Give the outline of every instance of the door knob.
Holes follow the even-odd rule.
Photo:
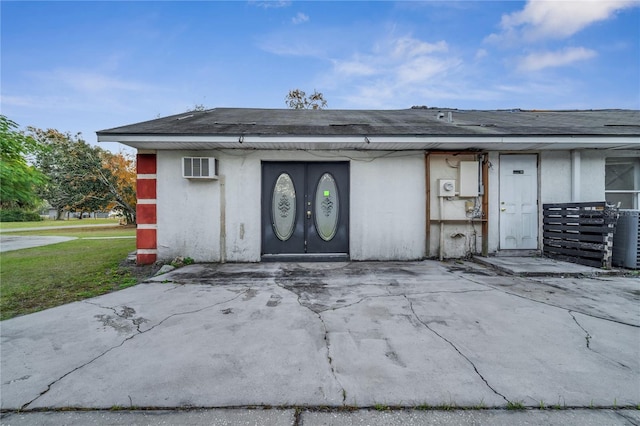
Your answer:
[[[306,215],[307,213],[307,218],[309,218],[310,220],[311,216],[311,211],[309,210],[307,210]]]

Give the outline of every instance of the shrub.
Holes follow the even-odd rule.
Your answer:
[[[20,209],[0,209],[0,222],[24,222],[41,221],[42,219],[38,212],[29,211]]]

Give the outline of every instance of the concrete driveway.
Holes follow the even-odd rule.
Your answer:
[[[1,322],[1,409],[148,407],[344,406],[467,407],[504,407],[509,403],[535,407],[637,406],[640,402],[640,279],[617,277],[579,278],[527,278],[499,275],[492,270],[472,263],[426,261],[402,263],[286,263],[191,265],[122,291]]]
[[[60,243],[76,239],[76,237],[54,236],[28,236],[0,235],[0,252],[4,252],[24,249]]]

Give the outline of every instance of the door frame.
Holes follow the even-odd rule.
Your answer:
[[[349,261],[350,250],[350,161],[341,161],[262,160],[261,165],[261,231],[260,249],[262,261]],[[270,182],[266,182],[265,167],[269,165],[273,165],[291,176],[296,190],[296,215],[300,215],[296,220],[294,234],[301,229],[304,246],[302,250],[295,244],[284,244],[293,251],[272,253],[267,247],[267,239],[271,239],[273,231],[271,206],[273,189]],[[308,246],[313,247],[312,240],[318,240],[310,235],[315,232],[315,192],[317,188],[317,179],[325,174],[318,171],[322,165],[344,167],[338,170],[328,170],[335,180],[338,186],[339,214],[337,234],[341,242],[334,240],[328,242],[327,252],[318,249],[316,241],[315,252],[310,252]],[[330,250],[337,246],[341,249],[337,253]],[[312,216],[307,216],[307,210],[313,211]],[[290,167],[291,172],[286,171],[286,167]]]
[[[534,254],[539,253],[540,249],[541,233],[541,208],[540,197],[541,193],[540,170],[540,157],[539,153],[524,152],[514,153],[509,152],[505,153],[499,153],[498,157],[499,165],[498,182],[499,180],[498,198],[498,252],[506,253],[514,251],[518,253]],[[503,157],[525,157],[523,156],[535,157],[535,211],[534,216],[536,221],[535,230],[535,247],[529,248],[505,248],[502,243],[504,234],[503,224],[502,203],[504,184],[502,177],[504,172],[503,167]]]

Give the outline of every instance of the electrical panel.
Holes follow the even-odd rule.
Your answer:
[[[438,197],[452,197],[456,195],[455,189],[456,185],[456,181],[452,179],[438,179]]]
[[[479,194],[479,161],[461,161],[459,164],[459,197],[477,197]]]

